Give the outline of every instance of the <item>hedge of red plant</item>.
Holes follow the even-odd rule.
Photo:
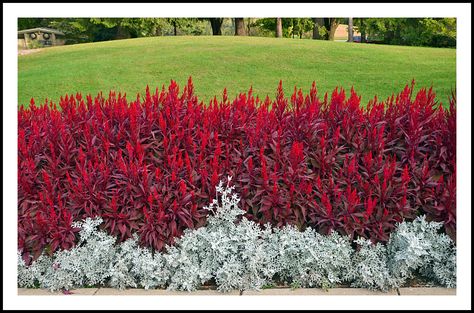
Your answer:
[[[20,108],[18,116],[18,221],[19,246],[26,260],[37,257],[43,250],[51,253],[59,248],[68,249],[75,244],[77,230],[70,225],[72,221],[101,215],[105,222],[101,227],[123,240],[138,232],[141,244],[160,250],[186,229],[204,225],[208,212],[202,208],[215,196],[215,184],[231,175],[247,217],[263,224],[268,222],[275,226],[294,224],[302,229],[310,226],[325,234],[333,229],[341,233],[385,242],[397,223],[426,213],[430,220],[443,221],[447,233],[454,237],[456,214],[456,119],[455,96],[446,110],[438,103],[432,90],[421,89],[413,99],[413,84],[386,101],[371,100],[364,109],[358,96],[352,89],[349,96],[336,88],[330,97],[318,98],[314,82],[308,95],[296,90],[289,99],[284,96],[280,82],[275,100],[254,98],[251,90],[230,102],[225,89],[221,100],[213,99],[208,106],[198,101],[190,78],[182,93],[173,80],[169,87],[151,93],[147,86],[145,96],[129,103],[124,95],[110,92],[107,98],[100,93],[96,98],[70,95],[60,99],[60,109],[50,102],[36,107],[33,100],[29,108]]]

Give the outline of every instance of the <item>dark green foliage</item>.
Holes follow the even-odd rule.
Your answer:
[[[354,24],[358,30],[367,34],[370,39],[387,44],[418,46],[447,47],[456,47],[456,18],[356,18]]]

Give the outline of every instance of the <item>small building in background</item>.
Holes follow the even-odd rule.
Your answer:
[[[347,41],[348,39],[348,25],[346,24],[339,24],[337,28],[336,29],[334,37],[335,41]],[[353,34],[354,38],[354,42],[360,42],[360,36],[361,36],[360,32],[355,29],[354,28]]]
[[[18,48],[19,50],[45,47],[52,46],[64,45],[65,41],[63,32],[54,29],[44,28],[33,28],[29,29],[18,31]]]

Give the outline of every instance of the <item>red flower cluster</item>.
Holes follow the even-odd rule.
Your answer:
[[[18,118],[18,205],[19,247],[26,254],[35,257],[45,250],[51,253],[59,248],[67,249],[74,245],[77,230],[71,227],[71,221],[100,215],[104,220],[103,228],[123,240],[138,232],[142,244],[160,250],[186,229],[203,226],[208,212],[202,209],[215,195],[215,184],[229,175],[241,199],[241,205],[250,219],[279,226],[290,223],[302,228],[310,226],[325,234],[333,229],[345,234],[385,241],[397,222],[423,214],[436,221],[444,221],[447,233],[454,236],[456,209],[456,183],[455,176],[456,144],[455,97],[451,101],[448,111],[437,105],[432,91],[423,89],[412,99],[413,84],[385,102],[371,101],[362,109],[360,99],[352,89],[347,99],[344,91],[336,89],[330,97],[318,98],[314,83],[308,95],[296,90],[290,99],[285,98],[280,82],[275,100],[254,98],[251,90],[229,102],[225,89],[221,102],[215,98],[207,105],[197,101],[191,79],[181,94],[176,83],[151,93],[148,87],[144,97],[128,103],[124,95],[111,92],[107,98],[73,95],[60,99],[60,111],[55,105],[46,103],[36,108],[33,101],[29,109],[20,108]]]

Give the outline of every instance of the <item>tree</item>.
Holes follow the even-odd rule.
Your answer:
[[[222,24],[224,19],[222,18],[208,18],[209,22],[210,20],[213,35],[220,35],[222,34],[221,29]]]
[[[276,18],[276,36],[277,38],[281,38],[283,33],[282,26],[282,19],[280,18]]]
[[[367,41],[366,38],[366,30],[364,22],[365,19],[363,18],[359,18],[361,19],[354,19],[353,24],[354,22],[354,27],[355,27],[358,29],[361,35],[361,39],[360,41],[361,43],[365,43]],[[357,25],[361,26],[360,27],[356,27],[356,26]]]
[[[96,41],[104,40],[117,39],[130,38],[143,37],[155,35],[157,26],[163,23],[163,19],[153,18],[89,18],[90,22],[101,27],[103,33],[99,33],[96,39],[100,38],[101,39]],[[109,34],[105,31],[109,28]]]
[[[348,42],[352,42],[354,41],[353,36],[353,19],[354,18],[350,17],[348,19]]]
[[[313,24],[313,32],[312,39],[322,39],[322,37],[320,33],[320,28],[324,26],[323,25],[324,23],[323,18],[312,18]]]
[[[175,35],[173,36],[182,35],[202,35],[208,33],[209,22],[207,19],[195,18],[167,18],[165,19],[157,19],[160,20],[164,20],[162,27],[162,33],[165,35]]]
[[[235,26],[235,35],[238,36],[245,36],[246,34],[246,29],[244,21],[244,18],[234,18]]]
[[[297,36],[302,38],[304,34],[311,31],[313,26],[311,19],[307,18],[263,18],[256,21],[255,25],[261,29],[269,31],[272,35],[274,34],[278,37],[280,29],[278,24],[281,20],[281,33],[283,37],[293,37]]]
[[[173,32],[174,36],[177,36],[177,32],[179,20],[178,18],[168,18],[168,20],[171,24],[173,27]]]
[[[305,18],[293,18],[291,19],[292,23],[292,34],[297,36],[301,39],[305,33],[310,32],[313,28],[313,23],[311,19]]]
[[[340,19],[338,18],[312,18],[311,21],[313,29],[313,33],[312,38],[315,39],[330,40],[334,40],[334,36],[337,28],[340,23]]]
[[[45,18],[18,18],[18,30],[22,30],[40,27],[45,27],[49,26],[49,19]]]
[[[372,41],[377,41],[387,44],[444,47],[456,47],[456,18],[365,18],[363,19],[355,19],[354,24],[362,34],[366,34],[370,37]]]
[[[336,30],[340,22],[338,18],[324,18],[324,25],[327,31],[326,37],[325,39],[327,40],[334,41],[334,38]]]

